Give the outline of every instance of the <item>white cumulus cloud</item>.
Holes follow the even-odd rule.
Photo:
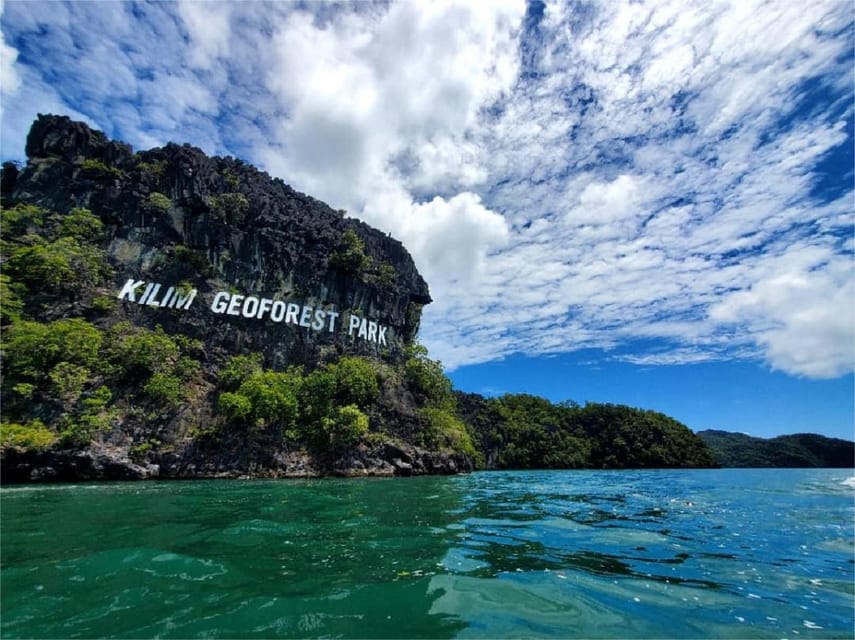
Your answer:
[[[855,356],[855,285],[853,281],[853,263],[851,258],[832,255],[822,249],[793,247],[785,254],[765,265],[750,287],[728,295],[710,308],[710,315],[714,320],[730,324],[742,324],[764,348],[768,359],[773,366],[792,374],[823,378],[838,376],[851,370]]]
[[[187,52],[187,59],[194,68],[208,69],[215,65],[217,58],[229,55],[230,19],[231,5],[224,2],[202,2],[190,0],[182,0],[178,5],[179,13],[190,35],[192,45]]]
[[[437,292],[481,269],[486,255],[507,241],[508,228],[503,218],[484,205],[479,196],[465,189],[484,180],[482,151],[465,140],[478,121],[479,112],[509,90],[516,77],[516,38],[523,7],[518,3],[485,3],[470,5],[447,3],[397,3],[383,13],[345,13],[322,23],[309,13],[295,12],[280,25],[273,39],[274,57],[266,81],[289,115],[275,130],[275,145],[264,145],[257,151],[262,162],[300,187],[402,238]],[[413,188],[436,195],[421,202]]]

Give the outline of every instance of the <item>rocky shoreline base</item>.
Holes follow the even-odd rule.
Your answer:
[[[460,453],[431,451],[408,445],[385,443],[375,446],[361,445],[336,459],[320,459],[303,450],[274,452],[262,459],[241,455],[224,455],[212,458],[190,448],[182,455],[171,453],[151,454],[142,460],[133,460],[126,449],[105,444],[84,449],[65,449],[37,452],[6,451],[0,465],[0,484],[121,480],[246,478],[307,478],[331,476],[346,477],[376,477],[459,474],[472,472],[473,464],[469,457]]]

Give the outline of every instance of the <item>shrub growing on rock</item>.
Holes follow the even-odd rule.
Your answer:
[[[252,405],[250,399],[246,396],[239,393],[227,392],[219,394],[218,403],[218,409],[228,422],[232,423],[249,421],[248,420],[252,412]]]
[[[104,226],[101,220],[85,208],[74,208],[69,214],[59,217],[58,230],[59,237],[70,237],[85,242],[93,242],[101,239],[104,232]]]
[[[178,361],[180,350],[176,342],[158,326],[154,331],[141,327],[137,327],[127,322],[120,322],[109,330],[107,350],[111,360],[118,368],[121,376],[134,377],[170,370]]]
[[[102,341],[102,332],[92,324],[77,318],[69,318],[47,323],[20,321],[9,327],[4,338],[3,348],[4,362],[8,376],[17,381],[32,380],[38,381],[46,378],[51,370],[62,361],[92,369],[98,362],[98,356]]]
[[[186,396],[186,390],[182,380],[179,376],[164,372],[155,372],[144,386],[143,390],[151,399],[164,405],[169,408],[174,407],[180,403]]]
[[[325,418],[329,416],[333,409],[336,392],[336,377],[327,367],[317,369],[306,376],[303,380],[298,393],[300,424],[304,431],[309,432]]]
[[[359,237],[353,229],[347,229],[343,234],[339,248],[330,256],[330,264],[334,267],[348,272],[357,273],[361,273],[369,267],[371,263],[371,258],[365,254],[364,247],[364,243]]]
[[[235,390],[246,380],[254,374],[262,371],[262,355],[259,353],[253,353],[233,356],[229,358],[219,372],[218,380],[221,387],[227,390]]]
[[[167,213],[172,205],[171,199],[159,192],[151,192],[145,201],[146,209],[154,213]]]
[[[377,375],[374,365],[369,359],[357,356],[344,356],[334,363],[327,365],[326,369],[332,376],[335,382],[335,399],[338,405],[354,405],[365,408],[375,401],[379,393],[379,387]]]
[[[411,385],[431,403],[441,405],[453,401],[452,386],[451,382],[444,373],[441,363],[430,359],[426,348],[419,344],[415,344],[409,347],[408,357],[404,365],[406,378]]]
[[[280,372],[270,371],[257,371],[242,382],[236,391],[221,393],[218,406],[229,422],[248,422],[251,427],[277,426],[286,431],[295,427],[298,410],[297,394],[300,384],[299,372],[292,371]]]
[[[34,420],[26,424],[12,423],[0,424],[0,448],[11,448],[26,451],[40,451],[50,448],[58,439],[57,434],[49,429],[39,420]]]
[[[352,446],[368,431],[369,425],[368,417],[356,406],[351,404],[337,408],[332,416],[324,418],[321,424],[322,430],[319,434],[323,438],[320,443],[326,451],[333,452],[342,450]]]
[[[17,247],[10,252],[6,267],[6,273],[15,280],[24,284],[32,291],[52,291],[75,294],[83,288],[102,284],[113,271],[106,261],[105,253],[97,247],[73,237],[61,237],[50,243],[37,242],[31,245]]]
[[[3,208],[0,214],[0,231],[4,238],[19,238],[29,233],[33,233],[43,225],[47,216],[47,212],[43,209],[34,205],[19,203],[12,207],[8,208]]]

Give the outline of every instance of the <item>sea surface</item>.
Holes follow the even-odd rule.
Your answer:
[[[4,637],[99,637],[242,638],[246,637],[463,638],[535,637],[556,638],[853,638],[855,485],[852,470],[727,470],[483,472],[466,476],[399,479],[235,480],[21,486],[0,488],[0,635]]]

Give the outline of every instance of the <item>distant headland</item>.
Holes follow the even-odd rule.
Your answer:
[[[711,450],[718,465],[725,467],[768,467],[813,468],[823,467],[834,468],[855,468],[855,442],[811,433],[784,435],[768,439],[719,430],[705,430],[697,433]]]

